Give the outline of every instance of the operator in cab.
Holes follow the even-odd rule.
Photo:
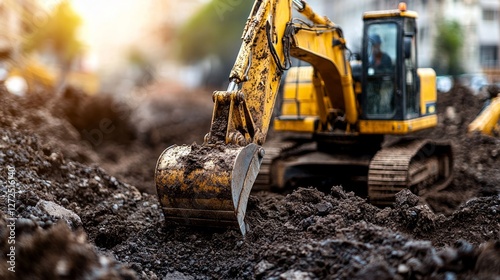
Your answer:
[[[367,113],[373,115],[388,117],[394,113],[394,73],[394,68],[392,62],[391,56],[382,50],[382,42],[381,37],[377,32],[372,32],[368,34],[369,42],[367,51],[368,55],[368,76],[372,76],[367,85],[367,98],[368,100]],[[389,50],[396,48],[386,48],[386,51]]]
[[[392,61],[389,55],[383,52],[381,49],[382,40],[378,34],[373,34],[369,36],[371,44],[371,55],[369,58],[369,65],[374,69],[375,73],[387,72],[392,70]]]

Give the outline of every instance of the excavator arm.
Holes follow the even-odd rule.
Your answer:
[[[322,91],[316,91],[322,101],[326,95],[330,101],[318,104],[321,108],[320,122],[326,124],[328,112],[334,107],[343,111],[348,124],[355,124],[358,118],[351,74],[351,70],[344,53],[345,43],[341,30],[327,18],[318,16],[304,1],[292,0],[256,0],[244,29],[241,48],[229,77],[230,83],[227,91],[215,91],[213,95],[214,107],[210,131],[206,136],[202,145],[180,146],[175,145],[166,149],[158,159],[155,177],[158,196],[167,222],[188,225],[211,226],[226,226],[237,225],[244,235],[247,229],[244,220],[249,195],[258,173],[265,152],[261,146],[265,141],[269,127],[282,74],[290,65],[290,56],[294,56],[312,64],[316,70],[315,75]],[[312,21],[292,20],[292,5],[306,18]]]
[[[211,130],[207,137],[209,143],[223,142],[244,145],[250,143],[263,144],[268,130],[282,73],[290,67],[290,56],[309,62],[317,72],[315,76],[325,85],[315,93],[321,95],[326,94],[331,104],[325,103],[321,96],[318,106],[322,107],[321,122],[326,125],[328,109],[335,108],[343,110],[349,124],[356,124],[358,116],[350,66],[345,56],[345,41],[341,30],[327,18],[318,16],[305,1],[292,1],[297,10],[313,22],[309,23],[301,20],[292,21],[290,0],[259,0],[255,3],[244,30],[242,38],[243,42],[229,78],[231,82],[227,91],[218,91],[214,93],[215,106]],[[228,124],[221,128],[226,131],[222,134],[220,124]]]
[[[500,119],[500,96],[491,99],[489,105],[484,108],[474,121],[469,124],[468,128],[470,132],[478,131],[484,134],[489,135],[493,135],[495,130],[498,129],[498,123]]]

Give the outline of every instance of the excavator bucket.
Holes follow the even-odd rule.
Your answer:
[[[253,184],[258,174],[264,151],[261,147],[255,144],[250,144],[243,147],[235,145],[209,144],[198,145],[194,144],[190,146],[184,145],[180,146],[174,145],[168,148],[162,153],[157,162],[155,178],[157,191],[167,223],[186,225],[217,227],[228,227],[237,225],[244,236],[246,232],[246,225],[244,219],[249,195]]]

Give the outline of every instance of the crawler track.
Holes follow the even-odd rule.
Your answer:
[[[272,184],[272,177],[271,170],[273,161],[281,156],[283,152],[290,149],[294,146],[293,142],[282,141],[276,140],[272,140],[267,142],[263,147],[265,151],[265,155],[261,164],[259,173],[254,184],[252,189],[255,191],[262,190],[268,190]]]
[[[382,149],[374,156],[370,164],[368,178],[368,194],[370,202],[376,205],[383,206],[391,206],[395,199],[395,194],[405,188],[408,188],[417,194],[422,194],[431,190],[441,189],[445,187],[450,183],[452,176],[452,158],[451,149],[449,145],[445,143],[440,143],[427,140],[414,140],[410,141],[404,141]]]

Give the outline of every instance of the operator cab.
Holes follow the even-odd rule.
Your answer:
[[[362,109],[361,120],[412,120],[428,114],[435,114],[435,110],[426,110],[431,106],[435,106],[435,93],[428,92],[422,97],[420,90],[420,79],[418,74],[416,37],[417,33],[416,23],[417,13],[406,10],[406,5],[400,5],[399,9],[395,10],[372,12],[365,13],[363,17],[364,25],[362,59],[362,86],[361,105]],[[429,103],[422,106],[422,102]],[[372,131],[373,134],[381,131]],[[432,84],[432,72],[430,76]],[[386,134],[392,131],[385,131]],[[432,85],[428,89],[432,90]]]

